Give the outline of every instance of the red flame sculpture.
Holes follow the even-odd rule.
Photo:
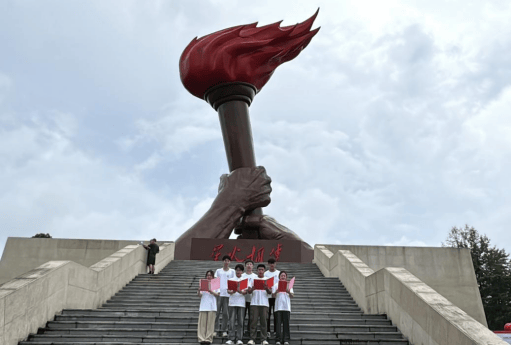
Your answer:
[[[229,28],[210,34],[199,39],[194,38],[182,53],[179,64],[181,81],[189,92],[199,98],[204,99],[205,91],[212,87],[227,82],[244,82],[254,85],[258,92],[266,83],[279,65],[295,58],[307,45],[320,28],[310,31],[313,23],[320,9],[312,17],[302,23],[291,26],[281,27],[279,22],[260,27],[256,23]]]

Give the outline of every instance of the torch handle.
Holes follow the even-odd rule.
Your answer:
[[[248,105],[245,101],[234,100],[221,104],[217,109],[219,117],[222,133],[229,169],[231,172],[242,167],[255,167],[256,165]],[[258,238],[258,234],[253,232],[243,231],[243,238]],[[262,215],[262,208],[257,208],[246,213],[246,215]]]
[[[204,99],[218,112],[229,168],[231,172],[236,169],[243,167],[256,167],[249,112],[249,106],[258,91],[254,85],[244,82],[226,82],[208,89],[204,95]],[[257,231],[235,229],[235,234],[243,234],[242,238],[255,239],[260,237]],[[262,215],[262,209],[258,208],[253,210],[248,211],[245,215]]]
[[[230,101],[219,106],[218,111],[221,128],[227,157],[229,168],[231,172],[236,169],[243,167],[256,167],[251,127],[248,106],[244,101]]]

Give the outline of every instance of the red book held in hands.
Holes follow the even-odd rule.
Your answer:
[[[266,280],[266,286],[271,289],[272,289],[275,284],[275,277],[272,277]]]
[[[293,288],[295,281],[295,277],[293,277],[289,283],[289,289],[291,290]]]
[[[248,279],[245,279],[239,282],[239,290],[241,291],[247,288],[248,288]]]
[[[293,287],[295,281],[295,277],[294,277],[290,280],[292,281],[279,281],[278,292],[286,292],[288,287],[290,291]]]
[[[200,291],[209,291],[209,280],[207,279],[201,279],[200,282]]]
[[[220,288],[220,278],[215,278],[210,281],[210,287],[212,291],[219,290]]]
[[[248,279],[245,279],[241,281],[233,280],[228,280],[228,290],[234,291],[236,292],[240,292],[248,287]]]
[[[227,290],[236,291],[238,290],[238,281],[228,280],[228,286]]]
[[[254,279],[254,290],[265,290],[265,279]]]

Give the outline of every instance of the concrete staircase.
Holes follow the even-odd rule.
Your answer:
[[[19,342],[23,345],[40,344],[111,344],[141,343],[148,344],[180,344],[197,343],[197,326],[199,298],[196,294],[199,279],[203,278],[207,269],[221,268],[221,263],[208,261],[173,261],[157,275],[142,274],[138,276],[108,301],[101,308],[94,310],[65,310],[36,334],[30,335],[27,341]],[[315,264],[278,263],[277,268],[288,272],[289,277],[296,276],[295,296],[292,300],[291,325],[291,344],[371,344],[404,345],[409,343],[384,315],[364,315],[337,278],[325,278]],[[225,343],[226,339],[216,338],[214,343]],[[273,336],[269,340],[270,344],[275,344]],[[244,337],[243,342],[247,343],[249,337]],[[261,343],[259,337],[255,343]]]

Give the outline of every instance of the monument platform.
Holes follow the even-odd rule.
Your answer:
[[[292,302],[291,331],[291,343],[314,344],[418,344],[503,345],[507,344],[479,321],[485,312],[477,309],[481,298],[468,293],[478,288],[468,279],[473,273],[468,250],[449,248],[431,248],[315,245],[314,263],[288,263],[279,261],[277,268],[289,270],[291,276],[297,276],[296,295]],[[221,264],[210,257],[208,261],[192,260],[180,261],[174,259],[175,243],[162,243],[156,262],[156,275],[147,275],[145,261],[148,253],[141,245],[129,245],[87,267],[72,261],[49,261],[5,283],[0,286],[0,343],[7,345],[38,343],[47,345],[52,344],[108,343],[113,344],[138,343],[166,343],[171,344],[195,342],[199,300],[192,296],[206,269],[220,268]],[[35,261],[44,251],[44,247],[32,252]],[[442,276],[449,279],[442,286]],[[463,295],[457,300],[453,298],[457,294]]]

